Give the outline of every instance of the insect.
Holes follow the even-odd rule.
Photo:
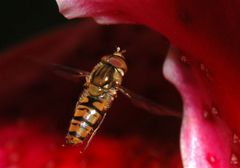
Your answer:
[[[66,138],[66,144],[77,145],[82,144],[87,141],[84,147],[83,151],[87,148],[89,144],[101,125],[106,116],[107,112],[116,96],[118,91],[122,92],[125,95],[132,100],[133,104],[146,110],[159,114],[165,114],[179,117],[179,113],[171,111],[157,104],[152,102],[147,99],[142,97],[121,86],[123,77],[127,71],[127,65],[123,53],[126,51],[121,51],[118,46],[116,50],[113,54],[104,56],[102,57],[100,62],[96,65],[90,73],[86,71],[79,70],[64,66],[55,64],[56,69],[59,71],[78,78],[85,77],[87,82],[84,85],[84,89],[76,105],[74,115],[70,123],[69,129]]]

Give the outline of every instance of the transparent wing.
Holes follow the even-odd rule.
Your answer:
[[[58,64],[51,64],[52,69],[53,67],[53,72],[58,75],[64,77],[68,79],[79,79],[79,78],[88,76],[90,74],[89,72],[77,69],[62,65]]]
[[[137,94],[133,92],[128,89],[121,86],[119,89],[121,92],[122,93],[130,99],[134,106],[138,107],[150,112],[151,113],[158,114],[156,115],[172,116],[176,117],[181,118],[181,115],[182,116],[180,112],[174,111],[166,107],[162,106],[159,104],[155,103],[148,99]]]
[[[182,117],[181,113],[168,108],[154,102],[142,96],[137,94],[122,86],[120,86],[119,89],[121,93],[122,93],[130,99],[133,104],[134,105],[145,110],[158,115],[171,116],[177,117],[181,118]],[[52,64],[55,73],[66,78],[77,79],[88,76],[90,73],[86,71],[81,70],[58,64]]]

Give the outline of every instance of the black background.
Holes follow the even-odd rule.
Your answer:
[[[0,27],[0,52],[19,43],[39,34],[47,31],[61,24],[71,22],[65,18],[59,13],[57,4],[55,0],[41,0],[37,1],[29,0],[18,0],[12,1],[2,0],[0,7],[0,16],[1,20]]]

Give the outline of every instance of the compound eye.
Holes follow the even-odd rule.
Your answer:
[[[127,71],[127,66],[124,60],[125,59],[123,59],[120,57],[112,57],[110,58],[109,58],[108,62],[115,67],[123,70],[125,74]]]

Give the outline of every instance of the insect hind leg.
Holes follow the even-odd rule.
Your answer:
[[[106,113],[104,113],[102,119],[101,118],[100,122],[91,135],[88,139],[86,143],[84,144],[83,145],[83,149],[79,152],[81,153],[85,152],[92,140],[95,135],[99,129],[103,122],[106,116]]]

